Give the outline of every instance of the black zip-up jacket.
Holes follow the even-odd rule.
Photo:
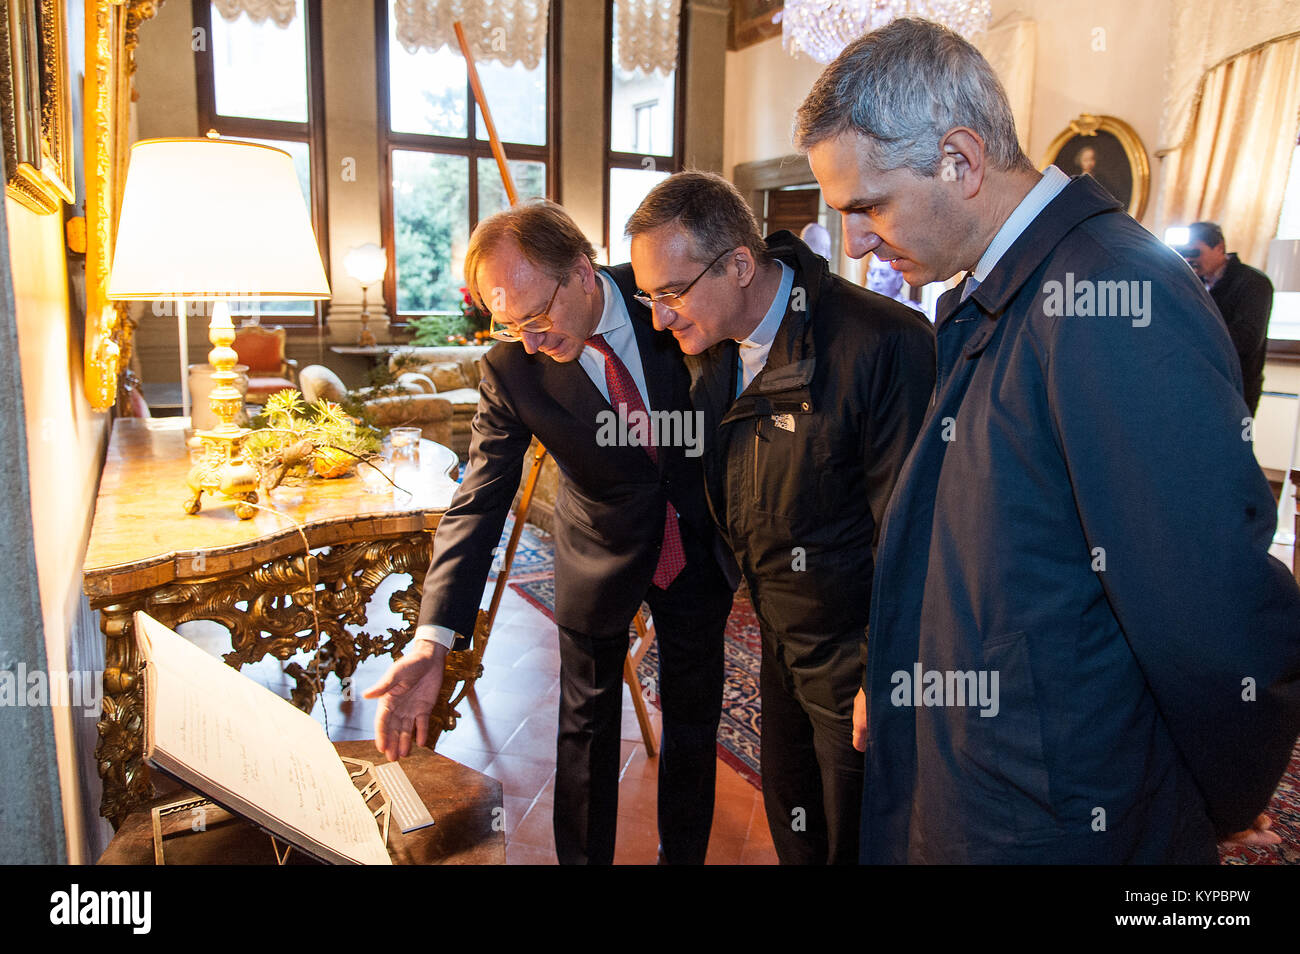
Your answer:
[[[709,505],[748,582],[765,637],[779,641],[783,659],[799,684],[807,677],[830,677],[816,693],[830,693],[821,703],[834,710],[833,699],[852,699],[860,682],[871,595],[874,543],[893,485],[925,416],[935,377],[935,338],[929,322],[917,311],[830,273],[827,262],[784,229],[767,238],[768,252],[794,269],[793,292],[764,368],[737,399],[738,344],[729,338],[698,356],[687,356],[693,406],[705,414],[704,466]]]

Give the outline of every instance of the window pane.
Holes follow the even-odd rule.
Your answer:
[[[480,221],[489,216],[508,207],[509,203],[495,159],[478,158],[478,216]],[[536,197],[544,197],[546,193],[546,167],[544,163],[518,160],[506,160],[520,200]]]
[[[614,33],[611,103],[611,150],[646,155],[672,156],[674,149],[675,70],[666,76],[657,72],[625,71],[619,67],[618,46],[619,41],[616,15]]]
[[[497,128],[498,135],[503,142],[546,145],[546,63],[544,58],[534,70],[528,70],[520,62],[508,67],[496,62],[480,61],[476,63],[482,85]],[[488,136],[482,116],[476,105],[476,133],[478,139],[486,141]]]
[[[630,241],[624,234],[626,223],[651,188],[668,176],[668,172],[655,170],[614,168],[609,170],[610,179],[609,264],[626,263],[630,257]]]
[[[468,157],[395,150],[392,154],[395,252],[396,256],[397,309],[398,313],[458,312],[461,299],[463,260],[468,239]]]
[[[389,16],[389,66],[390,126],[393,131],[421,134],[464,137],[468,134],[467,108],[468,90],[465,62],[459,51],[444,47],[435,52],[423,49],[411,54],[396,40],[396,20],[390,5]]]
[[[1275,291],[1268,333],[1269,339],[1300,340],[1300,291],[1283,291]],[[1294,240],[1300,239],[1300,146],[1293,151],[1276,238]]]
[[[269,18],[258,24],[242,13],[234,22],[225,21],[213,3],[211,7],[212,34],[211,38],[216,112],[221,115],[295,122],[308,122],[305,17],[302,0],[296,0],[295,16],[286,28],[279,27]]]

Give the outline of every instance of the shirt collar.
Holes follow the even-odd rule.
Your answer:
[[[764,317],[746,339],[739,341],[740,348],[769,347],[778,332],[786,311],[793,284],[794,272],[792,268],[778,259],[776,263],[783,270],[779,287]]]
[[[591,335],[602,334],[617,330],[627,324],[630,320],[622,295],[613,280],[602,272],[597,270],[597,274],[603,282],[603,311],[597,326]]]
[[[977,282],[983,282],[1001,258],[1033,221],[1070,182],[1070,177],[1053,165],[1048,165],[1038,182],[1022,200],[1001,227],[971,273]]]

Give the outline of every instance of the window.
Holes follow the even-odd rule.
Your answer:
[[[382,211],[384,245],[390,260],[384,288],[386,305],[397,323],[416,315],[459,313],[464,255],[469,236],[478,221],[508,206],[504,185],[490,147],[485,122],[476,105],[460,48],[407,50],[397,39],[393,0],[376,0],[382,153]],[[547,54],[535,68],[476,59],[476,66],[520,198],[554,195],[550,95],[555,30],[550,30]]]
[[[1300,351],[1300,291],[1276,291],[1269,326],[1270,350],[1295,353]],[[1282,240],[1300,240],[1300,142],[1293,152],[1276,238]]]
[[[657,99],[645,103],[637,104],[634,108],[634,135],[632,151],[637,152],[654,154],[654,139],[653,132],[655,120],[654,110],[658,103]]]
[[[607,48],[609,52],[606,69],[609,102],[605,194],[605,244],[608,262],[616,264],[628,261],[631,245],[623,233],[626,222],[653,185],[682,168],[682,129],[675,119],[682,113],[684,86],[679,82],[680,70],[674,69],[666,73],[659,70],[625,69],[619,64],[619,0],[607,0]],[[686,17],[684,4],[678,36],[678,65],[686,42]]]
[[[295,14],[287,26],[281,28],[269,17],[258,24],[244,14],[228,22],[209,0],[193,0],[194,24],[208,40],[196,52],[197,95],[201,130],[215,130],[223,137],[257,142],[283,149],[292,156],[327,272],[329,263],[325,188],[323,178],[323,80],[320,67],[321,0],[295,0]],[[234,314],[258,315],[284,325],[315,325],[323,304],[307,301],[231,303]]]

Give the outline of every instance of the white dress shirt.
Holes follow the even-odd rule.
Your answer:
[[[1070,183],[1070,177],[1053,165],[1049,165],[1043,172],[1042,177],[1019,204],[999,230],[971,273],[977,285],[983,282],[1004,254],[1045,208]]]
[[[763,318],[747,338],[738,342],[739,376],[737,397],[744,391],[765,365],[773,342],[786,312],[792,289],[794,272],[791,267],[778,260],[782,273],[781,282],[772,302]]]

